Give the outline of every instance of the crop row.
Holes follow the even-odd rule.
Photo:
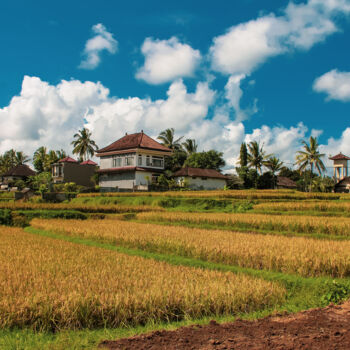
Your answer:
[[[32,235],[19,229],[0,227],[0,328],[29,326],[37,330],[55,330],[63,328],[110,327],[144,324],[150,321],[161,321],[181,319],[187,317],[196,317],[247,312],[273,306],[283,301],[285,290],[278,284],[242,275],[184,267],[173,266],[166,263],[135,257],[97,248],[78,245],[45,237]]]
[[[321,234],[345,236],[350,236],[350,218],[338,217],[323,217],[305,216],[292,215],[284,216],[250,213],[196,213],[196,214],[177,212],[165,212],[163,213],[149,212],[137,214],[139,219],[151,221],[174,222],[194,224],[207,224],[220,227],[227,226],[235,229],[262,230],[291,233],[312,234]]]
[[[220,230],[207,230],[184,227],[147,224],[114,220],[88,220],[78,223],[73,220],[69,221],[34,219],[31,224],[37,228],[68,235],[104,241],[119,245],[168,254],[174,254],[219,263],[259,269],[266,269],[309,276],[331,275],[341,277],[350,276],[350,241],[341,242],[309,239],[302,237],[286,237],[274,235],[263,235],[248,233],[236,233]]]
[[[254,210],[265,211],[311,211],[330,212],[328,211],[335,212],[348,212],[350,209],[350,202],[327,201],[323,201],[307,202],[286,202],[266,203],[262,203],[254,205]]]
[[[120,192],[104,193],[88,193],[78,194],[78,198],[103,196],[108,197],[135,197],[139,196],[162,197],[172,197],[205,198],[221,198],[244,199],[250,200],[255,199],[268,199],[301,200],[308,200],[312,199],[325,200],[335,200],[340,198],[340,194],[328,193],[306,193],[288,190],[217,190],[213,191],[180,191],[158,192],[151,192],[143,193],[145,192],[127,193]]]
[[[82,212],[86,212],[91,213],[95,212],[102,213],[119,213],[136,212],[151,211],[164,210],[161,208],[156,208],[153,206],[142,205],[136,206],[114,205],[107,205],[91,203],[92,204],[78,203],[42,203],[20,202],[0,202],[0,209],[21,210],[76,210]]]

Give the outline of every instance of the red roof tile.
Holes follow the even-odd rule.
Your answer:
[[[162,145],[142,132],[138,133],[126,135],[108,146],[101,149],[96,152],[98,153],[111,152],[121,150],[125,150],[135,148],[140,148],[170,152],[172,150]]]
[[[12,168],[4,174],[1,176],[21,176],[25,177],[32,176],[36,175],[36,172],[31,169],[30,167],[25,164],[21,164],[23,165],[18,165]]]
[[[69,157],[66,157],[62,159],[61,159],[57,162],[67,162],[74,163],[78,163],[76,160],[68,156]]]
[[[172,175],[175,177],[181,177],[185,176],[196,177],[206,177],[211,178],[228,179],[229,177],[222,174],[218,171],[214,169],[204,169],[200,168],[184,167],[179,170]]]
[[[346,156],[340,152],[340,153],[334,156],[329,158],[331,160],[350,160],[350,158]]]
[[[97,166],[97,163],[96,163],[91,160],[86,160],[88,161],[85,161],[79,164],[82,165],[92,165]]]

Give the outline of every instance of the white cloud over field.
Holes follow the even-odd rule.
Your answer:
[[[241,121],[233,121],[226,107],[216,108],[212,119],[208,119],[208,109],[215,108],[217,91],[212,90],[207,82],[199,82],[193,92],[188,91],[182,80],[177,80],[169,86],[166,99],[153,100],[149,98],[142,99],[137,97],[121,98],[110,96],[109,90],[100,83],[82,82],[77,80],[63,81],[56,85],[51,85],[37,77],[24,76],[20,94],[12,98],[9,105],[0,109],[0,154],[11,148],[23,151],[31,156],[36,149],[43,145],[51,149],[64,149],[70,154],[72,150],[70,143],[75,132],[85,126],[92,131],[93,138],[101,148],[127,133],[138,132],[142,129],[151,136],[156,137],[159,132],[169,127],[174,127],[178,135],[197,139],[201,150],[216,149],[223,152],[227,163],[227,168],[232,168],[236,163],[241,142],[249,142],[255,140],[261,142],[268,153],[274,153],[286,162],[292,163],[294,159],[294,152],[300,148],[300,140],[320,130],[309,131],[303,123],[288,128],[281,126],[271,126],[263,125],[250,133],[246,132],[244,125]],[[347,140],[350,136],[350,128],[347,128],[340,139],[329,139],[327,144],[321,146],[326,155],[341,151],[350,154],[350,148]]]

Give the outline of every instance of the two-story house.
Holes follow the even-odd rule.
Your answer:
[[[164,172],[164,167],[165,157],[171,155],[172,150],[162,145],[141,131],[140,133],[126,135],[108,146],[97,151],[96,156],[100,158],[100,168],[97,172],[100,174],[99,183],[102,191],[129,190],[147,190],[149,184],[155,181],[160,174]]]

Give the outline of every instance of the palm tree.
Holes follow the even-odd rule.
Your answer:
[[[33,158],[33,164],[35,169],[40,173],[49,170],[48,161],[48,157],[47,148],[44,146],[40,146],[35,152]]]
[[[264,166],[268,168],[271,172],[273,177],[273,187],[276,188],[276,174],[279,170],[280,171],[283,166],[283,161],[280,161],[280,159],[274,156],[272,156],[267,159],[267,160],[263,162]]]
[[[311,172],[312,174],[315,166],[320,176],[323,170],[325,172],[325,166],[321,158],[325,157],[325,154],[321,154],[318,149],[319,145],[316,137],[310,136],[310,144],[303,140],[302,142],[304,150],[297,152],[296,159],[296,165],[298,165],[300,171],[304,171],[309,164]]]
[[[66,152],[62,149],[61,150],[57,150],[56,153],[56,155],[58,159],[59,160],[67,157],[67,156]]]
[[[182,148],[180,142],[183,137],[183,136],[175,140],[174,137],[175,132],[174,128],[169,128],[161,132],[157,138],[158,139],[162,141],[162,145],[174,150],[181,150]]]
[[[186,139],[186,140],[182,145],[187,153],[189,155],[190,155],[197,152],[198,145],[197,144],[195,140],[196,139]]]
[[[264,160],[271,155],[266,155],[264,150],[262,146],[260,147],[259,143],[256,141],[251,141],[248,145],[248,151],[249,149],[248,158],[248,164],[250,167],[254,167],[257,172],[261,174],[261,169],[264,164]]]
[[[74,135],[74,140],[70,143],[72,144],[74,148],[73,150],[73,154],[78,154],[80,158],[84,159],[82,160],[87,160],[89,156],[93,156],[95,152],[98,148],[97,144],[91,138],[91,132],[86,128],[81,129],[83,130],[79,130],[79,132]]]
[[[29,156],[26,155],[21,151],[15,153],[15,159],[16,165],[22,165],[30,161],[30,160]]]

